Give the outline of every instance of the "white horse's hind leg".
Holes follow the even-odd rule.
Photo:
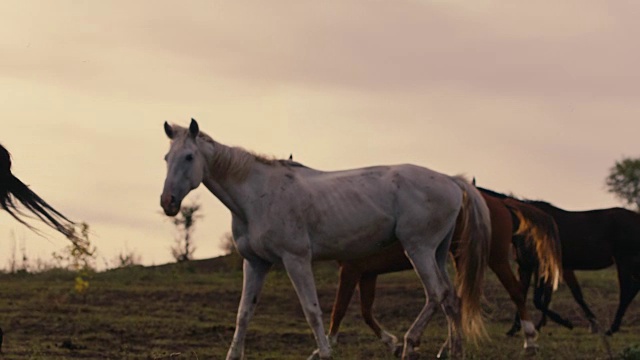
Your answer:
[[[453,235],[455,229],[451,228],[445,237],[443,242],[438,246],[435,252],[435,259],[430,255],[419,256],[420,251],[414,251],[415,258],[414,267],[423,282],[427,296],[427,304],[405,337],[405,347],[407,344],[406,339],[415,344],[421,335],[436,309],[438,304],[440,304],[446,316],[448,323],[448,338],[443,345],[438,354],[438,358],[449,355],[449,350],[452,357],[463,357],[461,325],[460,301],[450,280],[446,268],[446,264]],[[404,356],[411,356],[406,352]],[[429,253],[429,249],[423,252]]]
[[[446,269],[446,260],[448,256],[450,246],[453,235],[453,229],[443,243],[438,248],[436,252],[436,259],[438,266],[441,279],[447,288],[446,295],[441,304],[443,310],[447,318],[448,324],[448,340],[443,347],[438,354],[439,359],[443,354],[442,349],[450,350],[452,354],[461,356],[463,351],[462,347],[461,310],[460,305],[461,301],[456,292],[453,286]],[[449,344],[448,348],[445,345]]]
[[[403,359],[413,359],[418,357],[415,351],[415,344],[419,342],[419,339],[438,306],[447,297],[448,287],[443,280],[435,260],[434,254],[425,254],[426,251],[415,251],[408,254],[424,286],[427,297],[426,303],[422,310],[410,328],[405,335],[405,341],[403,355]]]
[[[456,356],[462,356],[463,352],[462,345],[461,324],[460,301],[453,289],[442,304],[442,307],[447,317],[448,323],[448,337],[441,347],[437,355],[437,359],[447,358],[449,354],[459,354]]]
[[[228,360],[238,360],[244,358],[244,341],[248,324],[254,312],[260,292],[264,283],[264,280],[271,266],[272,265],[258,260],[254,261],[249,261],[245,259],[243,263],[243,287],[241,299],[239,305],[234,336],[226,358]]]
[[[415,349],[422,333],[437,309],[438,301],[431,301],[431,297],[428,297],[425,305],[416,319],[407,332],[404,337],[404,345],[402,355],[402,359],[417,359],[418,357]]]
[[[441,305],[444,312],[447,318],[449,331],[448,334],[448,342],[452,356],[462,356],[463,352],[462,344],[461,325],[461,321],[460,300],[455,293],[455,290],[452,289],[447,292],[447,296]],[[442,348],[438,355],[439,359],[442,355]]]
[[[313,332],[318,346],[318,349],[311,355],[309,359],[331,359],[331,350],[328,339],[324,333],[320,307],[314,280],[310,259],[291,255],[283,258],[283,263],[297,294],[307,321]]]

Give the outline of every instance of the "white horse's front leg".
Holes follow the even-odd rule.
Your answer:
[[[309,359],[331,359],[331,349],[327,338],[324,333],[322,318],[322,313],[320,308],[312,270],[310,258],[291,255],[283,257],[283,263],[297,294],[307,321],[313,331],[318,347],[318,349],[313,353]]]
[[[258,260],[250,260],[243,260],[243,288],[238,310],[237,315],[236,326],[234,336],[226,358],[228,360],[241,360],[244,356],[244,342],[246,334],[246,330],[249,322],[253,314],[258,301],[258,297],[260,293],[266,276],[271,266],[271,264]]]

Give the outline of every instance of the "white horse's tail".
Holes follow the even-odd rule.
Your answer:
[[[465,334],[471,336],[474,340],[488,336],[484,326],[481,305],[484,273],[486,268],[490,250],[491,232],[491,222],[489,210],[482,196],[476,188],[464,178],[460,176],[452,177],[455,183],[463,190],[463,204],[457,224],[456,235],[453,241],[457,242],[454,256],[456,260],[456,282],[457,292],[461,302],[461,311],[462,329]]]

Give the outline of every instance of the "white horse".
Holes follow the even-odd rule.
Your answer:
[[[310,358],[331,359],[331,348],[324,331],[312,269],[312,260],[340,260],[357,258],[379,252],[394,241],[400,241],[424,287],[427,297],[424,307],[404,337],[403,359],[416,358],[415,345],[438,305],[442,307],[449,321],[450,351],[452,356],[463,357],[461,332],[475,336],[483,332],[480,308],[483,275],[489,250],[490,228],[489,212],[481,196],[473,186],[460,177],[452,177],[415,165],[381,166],[342,171],[324,172],[297,165],[291,162],[267,159],[236,147],[227,147],[199,131],[198,123],[192,118],[189,129],[164,123],[165,134],[172,140],[167,157],[167,175],[161,197],[161,205],[167,215],[175,217],[185,196],[202,183],[232,212],[232,233],[237,249],[243,257],[244,280],[234,336],[226,359],[243,359],[246,330],[255,308],[266,275],[273,263],[282,262],[295,289],[318,346]],[[458,266],[458,299],[447,274],[445,265],[454,230],[461,231],[470,238],[460,250],[462,259]],[[459,215],[464,229],[454,229]]]

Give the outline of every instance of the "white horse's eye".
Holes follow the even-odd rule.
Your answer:
[[[186,159],[187,161],[191,161],[193,160],[193,156],[192,154],[188,154],[187,156],[186,154]]]

